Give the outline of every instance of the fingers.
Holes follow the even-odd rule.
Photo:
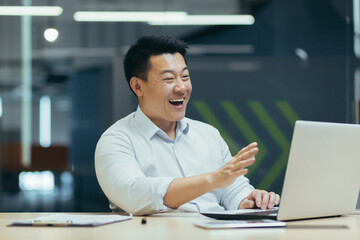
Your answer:
[[[234,171],[237,171],[242,169],[251,165],[255,162],[255,158],[254,156],[258,153],[259,149],[257,147],[257,143],[255,142],[253,142],[239,151],[228,163],[234,167]]]
[[[275,205],[279,205],[280,203],[280,196],[278,194],[274,194],[276,195],[275,198]]]
[[[276,194],[274,192],[270,192],[269,195],[269,200],[267,206],[267,208],[272,209],[274,207],[275,203],[275,198]]]
[[[245,168],[255,163],[255,158],[253,155],[249,155],[252,153],[249,153],[242,156],[244,157],[241,157],[241,156],[237,158],[235,157],[227,163],[225,164],[223,168],[228,170],[229,172],[238,173],[239,173],[239,171],[245,170]]]
[[[263,209],[272,209],[274,206],[279,204],[280,202],[280,197],[279,195],[274,193],[275,192],[269,192],[261,190],[255,190],[246,198],[253,201],[254,199],[256,207]]]
[[[232,161],[237,169],[243,168],[252,165],[255,161],[255,157],[254,157],[258,152],[259,151],[257,147],[256,147],[252,149],[241,154],[242,155],[235,156],[232,160]]]
[[[247,146],[241,149],[235,156],[236,157],[240,156],[241,155],[246,152],[247,152],[256,147],[257,147],[257,142],[252,142],[254,143],[251,143]]]
[[[268,208],[271,209],[276,205],[278,205],[280,202],[280,197],[279,195],[274,193],[275,192],[271,192],[270,191],[269,196]]]
[[[222,188],[227,186],[233,182],[238,176],[244,175],[248,173],[248,169],[245,168],[255,163],[255,156],[258,152],[257,143],[253,143],[242,149],[239,153],[224,165],[216,171],[212,172],[211,177],[211,182],[216,185],[215,188]]]
[[[248,173],[248,169],[247,168],[243,168],[239,170],[238,170],[233,174],[237,175],[235,176],[238,177],[242,175],[246,175]]]
[[[239,210],[240,209],[250,209],[254,208],[255,204],[254,201],[250,200],[249,200],[246,198],[241,202]]]
[[[266,195],[266,191],[254,190],[252,196],[253,194],[254,200],[255,198],[256,207],[261,208],[263,208],[261,207],[265,204],[265,200],[267,203],[268,200],[266,196],[263,195]],[[265,199],[263,198],[265,197]]]
[[[258,148],[254,148],[247,152],[245,152],[241,155],[237,157],[234,157],[231,161],[226,164],[228,168],[228,169],[232,169],[230,171],[238,177],[238,176],[245,175],[248,173],[248,169],[245,167],[247,167],[255,163],[255,159],[254,155],[258,152]]]
[[[256,147],[254,147],[249,149],[245,151],[242,151],[242,150],[237,154],[236,154],[230,162],[235,162],[242,161],[247,159],[254,158],[254,157],[259,151],[260,150]],[[241,151],[241,155],[240,153]]]

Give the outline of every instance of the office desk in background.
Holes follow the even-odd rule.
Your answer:
[[[149,239],[160,240],[171,239],[169,240],[212,239],[222,240],[229,239],[249,239],[253,240],[257,239],[266,240],[297,239],[301,240],[308,239],[345,240],[360,239],[360,215],[350,215],[339,217],[300,221],[288,222],[289,228],[273,228],[267,229],[263,228],[251,229],[206,230],[194,226],[193,222],[211,220],[195,213],[171,213],[159,214],[146,217],[147,223],[141,224],[142,217],[134,217],[133,220],[96,227],[8,227],[12,219],[23,219],[32,218],[49,214],[50,213],[0,213],[0,240],[7,240],[111,240],[142,240]],[[311,228],[311,226],[330,226],[336,226],[346,225],[349,228]]]

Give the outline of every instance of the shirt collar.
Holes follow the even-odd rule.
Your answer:
[[[138,125],[146,136],[147,138],[151,139],[154,135],[163,131],[152,122],[142,111],[140,107],[141,106],[138,106],[134,118]],[[183,118],[178,122],[176,132],[177,130],[177,136],[181,134],[181,133],[185,133],[186,134],[189,130],[189,123],[187,119]]]
[[[180,132],[187,134],[189,130],[189,124],[190,126],[188,119],[186,118],[181,119],[178,123],[178,129],[176,130],[180,130]]]

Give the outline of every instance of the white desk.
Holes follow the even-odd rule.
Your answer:
[[[147,239],[158,240],[162,240],[169,239],[173,240],[208,239],[215,239],[222,240],[231,239],[252,240],[256,239],[267,240],[296,239],[303,240],[307,239],[326,240],[360,240],[360,215],[351,215],[340,217],[301,221],[288,222],[289,227],[301,226],[347,225],[348,229],[332,228],[279,228],[265,229],[261,228],[253,229],[206,230],[194,226],[192,222],[206,220],[210,220],[198,214],[188,213],[168,213],[155,215],[146,217],[147,223],[141,224],[142,217],[134,217],[133,220],[96,227],[8,227],[12,219],[24,219],[37,217],[48,213],[0,213],[0,240],[108,240],[112,239],[121,240],[132,240],[136,239],[143,240]]]

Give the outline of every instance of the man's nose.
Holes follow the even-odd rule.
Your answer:
[[[186,89],[186,85],[184,81],[179,77],[178,79],[177,77],[175,88],[176,91],[185,91]]]

